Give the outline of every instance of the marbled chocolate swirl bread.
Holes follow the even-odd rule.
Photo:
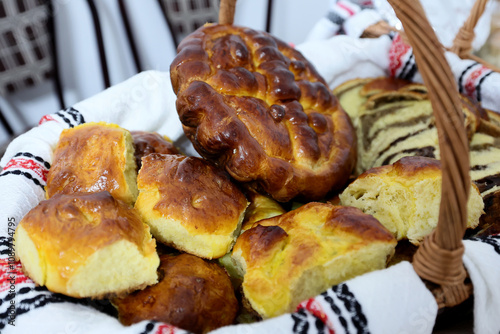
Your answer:
[[[500,128],[499,115],[491,111],[486,111],[486,117],[482,119],[481,125],[472,138],[470,145],[470,158],[471,178],[477,186],[483,198],[485,206],[484,210],[485,214],[481,218],[478,234],[487,234],[500,233]]]
[[[353,119],[357,129],[358,141],[358,159],[357,172],[361,173],[371,168],[391,164],[405,156],[420,156],[440,159],[440,155],[437,131],[434,121],[432,106],[427,97],[426,86],[392,78],[377,78],[375,79],[358,79],[345,83],[334,90],[339,98],[341,105]],[[478,107],[462,97],[464,117],[469,140],[479,126],[480,112]]]
[[[186,134],[200,155],[225,168],[232,177],[270,195],[278,201],[288,201],[298,196],[309,200],[322,199],[329,191],[342,188],[354,168],[356,156],[356,143],[355,134],[350,120],[328,88],[324,80],[301,54],[283,42],[266,33],[240,27],[223,25],[205,25],[186,38],[178,47],[178,54],[171,66],[171,77],[174,90],[177,95],[177,109]]]

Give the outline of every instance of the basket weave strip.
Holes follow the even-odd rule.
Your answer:
[[[229,24],[229,25],[233,24],[236,4],[236,0],[221,0],[220,2],[219,17],[219,24]]]
[[[476,1],[471,9],[469,16],[462,26],[459,30],[453,42],[453,45],[448,49],[453,52],[463,59],[470,59],[482,64],[496,72],[500,72],[500,68],[472,54],[472,43],[475,37],[474,29],[479,19],[484,12],[488,0],[476,0]]]
[[[449,50],[455,53],[461,57],[466,56],[470,54],[472,50],[472,43],[475,37],[474,29],[479,19],[482,15],[485,9],[488,0],[476,0],[476,1],[471,9],[469,16],[460,29],[455,38],[452,46]]]
[[[463,248],[462,241],[467,221],[467,201],[470,189],[468,142],[465,131],[460,99],[452,72],[444,56],[444,51],[438,39],[428,21],[419,1],[409,0],[389,0],[403,26],[414,52],[417,65],[429,92],[429,97],[433,107],[438,132],[442,167],[442,194],[437,228],[424,242],[423,246],[418,249],[413,261],[413,266],[420,277],[442,286],[446,306],[453,306],[459,304],[467,298],[469,289],[463,284],[466,274],[462,261]]]

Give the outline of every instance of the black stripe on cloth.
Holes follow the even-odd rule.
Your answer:
[[[44,295],[40,294],[35,297],[19,301],[16,301],[16,316],[24,314],[32,310],[37,308],[42,307],[49,303],[60,303],[65,301],[52,295]],[[5,310],[7,311],[0,313],[0,330],[6,327],[10,319],[9,316],[9,309]],[[9,294],[6,297],[2,299],[2,303],[8,303]]]
[[[490,245],[494,248],[495,252],[499,254],[500,256],[500,235],[494,235],[496,236],[479,237],[481,238],[476,237],[469,239],[475,241],[479,241]]]
[[[463,93],[464,89],[463,88],[463,80],[465,76],[466,73],[473,67],[479,64],[480,63],[474,62],[463,70],[459,77],[458,83],[459,93]]]
[[[413,52],[412,52],[399,77],[405,80],[412,81],[418,69],[415,61]]]
[[[83,115],[78,111],[72,107],[68,108],[63,111],[60,111],[56,112],[56,115],[62,118],[65,123],[71,128],[72,128],[78,125],[85,123],[85,121]]]
[[[55,88],[60,106],[61,109],[65,109],[65,104],[59,68],[58,56],[57,51],[57,45],[55,29],[55,22],[54,18],[55,14],[54,9],[53,0],[47,1],[48,15],[48,19],[47,26],[49,34],[51,39],[50,43],[50,47],[52,58],[52,70],[54,81]]]
[[[346,334],[347,334],[351,333],[349,331],[348,324],[346,320],[342,315],[340,308],[336,305],[334,299],[330,296],[329,296],[327,292],[324,292],[320,295],[322,295],[324,299],[330,306],[332,310],[338,318],[338,319],[340,323],[344,329]]]
[[[307,321],[307,326],[305,327],[309,328],[309,324],[310,322],[307,315],[311,315],[314,319],[314,324],[316,331],[315,333],[320,334],[326,334],[328,328],[327,327],[326,323],[322,319],[312,312],[302,307],[296,312],[296,314],[300,312],[301,316],[305,316],[305,318]],[[292,319],[294,319],[295,324],[294,325],[294,334],[295,332],[295,327],[299,327],[301,323],[300,317],[296,317],[294,318],[292,314]],[[296,319],[297,321],[296,323],[295,321]]]
[[[42,307],[48,304],[61,303],[69,303],[76,304],[93,308],[100,312],[104,313],[110,316],[116,317],[116,311],[108,301],[93,300],[89,298],[78,299],[59,294],[49,292],[45,287],[34,286],[24,287],[16,291],[16,294],[8,294],[3,297],[1,301],[2,303],[7,303],[14,295],[16,298],[16,316],[27,313],[32,310]],[[9,309],[0,314],[0,330],[5,327],[9,320]],[[32,293],[29,297],[25,295],[31,292]]]
[[[413,81],[414,77],[418,70],[417,66],[415,62],[413,62],[411,67],[408,72],[402,79],[410,81]]]
[[[296,334],[304,334],[308,333],[309,329],[309,323],[307,318],[307,314],[305,310],[301,308],[296,312],[292,314],[291,315],[292,318],[294,322],[293,329],[293,333]]]
[[[11,245],[12,245],[11,240],[7,237],[3,236],[0,236],[0,252],[6,250],[10,249]]]
[[[99,56],[101,64],[101,67],[103,78],[105,88],[109,88],[111,85],[108,69],[103,37],[101,25],[97,9],[93,0],[87,0],[90,10],[91,16],[93,21],[96,38],[99,52]]]
[[[119,9],[120,11],[126,34],[136,69],[138,73],[142,71],[142,68],[140,60],[136,42],[132,30],[128,13],[127,7],[124,0],[118,0]]]
[[[477,101],[480,102],[481,102],[482,98],[481,93],[481,88],[482,84],[487,77],[493,73],[495,72],[491,71],[490,72],[486,74],[481,78],[476,86],[476,93]]]
[[[331,22],[340,26],[345,22],[345,18],[341,17],[341,16],[334,12],[328,12],[327,16],[326,16],[328,20],[332,21]]]
[[[55,115],[57,115],[62,118],[65,123],[71,128],[75,127],[74,126],[71,121],[71,120],[66,117],[63,112],[59,111],[55,113],[57,114]]]
[[[4,236],[0,237],[0,255],[6,255],[9,257],[13,255],[14,251],[14,241],[13,237],[7,237]],[[13,234],[13,228],[11,232],[10,228],[8,229],[9,233],[9,234]]]
[[[155,324],[155,322],[148,322],[145,327],[144,331],[143,331],[139,334],[146,334],[150,333],[154,330]]]
[[[342,284],[332,287],[332,291],[336,294],[337,298],[343,302],[346,309],[348,311],[351,313],[351,320],[353,324],[356,329],[356,333],[361,334],[366,334],[370,333],[367,324],[367,319],[363,312],[361,305],[356,299],[353,293],[351,292],[346,284]]]
[[[77,126],[78,125],[85,123],[85,120],[83,116],[79,111],[72,107],[70,107],[66,109],[63,111],[67,113],[75,120]]]
[[[20,157],[26,157],[37,161],[43,164],[43,165],[46,169],[50,169],[50,164],[43,159],[44,158],[32,154],[28,152],[19,152],[13,156],[13,158]]]
[[[413,52],[412,52],[405,63],[403,67],[399,76],[400,78],[404,77],[408,67],[410,66],[414,57],[414,56]]]
[[[0,175],[0,177],[5,176],[10,174],[15,175],[23,176],[30,180],[36,185],[40,187],[41,189],[45,191],[44,186],[39,180],[33,177],[30,173],[21,171],[22,170],[12,170],[14,171],[9,170],[7,171],[3,171]]]

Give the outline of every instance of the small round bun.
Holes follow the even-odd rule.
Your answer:
[[[54,151],[54,160],[47,176],[46,197],[50,198],[56,194],[64,194],[108,191],[116,198],[122,200],[133,206],[138,193],[136,182],[137,175],[132,136],[129,131],[114,124],[100,122],[98,123],[86,123],[73,128],[63,130],[61,134],[57,145]]]
[[[171,77],[174,90],[177,95],[177,108],[185,133],[200,155],[223,167],[234,178],[270,195],[278,201],[285,202],[297,197],[309,200],[319,200],[329,192],[343,187],[356,163],[356,138],[350,119],[340,107],[324,80],[307,60],[295,49],[266,33],[236,26],[220,25],[205,25],[184,39],[178,47],[178,54],[171,65]]]
[[[60,194],[41,202],[24,217],[15,232],[16,253],[29,277],[36,283],[47,287],[50,291],[74,297],[87,297],[98,298],[116,295],[138,289],[157,282],[157,268],[159,264],[159,258],[156,252],[156,244],[149,231],[149,227],[143,223],[133,208],[111,196],[108,192],[75,194],[68,195]]]
[[[142,164],[141,161],[142,157],[152,153],[173,154],[179,154],[180,152],[166,136],[162,136],[156,132],[136,131],[131,131],[135,149],[135,155],[137,167],[139,170]]]
[[[230,179],[225,172],[204,159],[179,155],[169,155],[154,153],[146,156],[142,159],[142,167],[138,175],[138,186],[140,191],[135,207],[143,219],[151,228],[152,233],[158,241],[182,251],[208,259],[219,258],[226,254],[231,248],[239,234],[245,211],[248,204],[246,197]]]
[[[238,303],[229,277],[224,270],[216,264],[188,254],[183,254],[175,256],[165,254],[161,256],[161,263],[159,268],[160,282],[143,290],[134,292],[127,296],[114,299],[112,302],[118,310],[119,318],[122,324],[129,325],[145,320],[161,321],[195,333],[205,333],[220,327],[232,324],[238,311]]]

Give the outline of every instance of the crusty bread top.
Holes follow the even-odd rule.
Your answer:
[[[154,219],[162,217],[178,221],[187,229],[193,233],[205,234],[209,233],[226,234],[232,234],[236,228],[248,204],[244,195],[224,171],[218,168],[208,161],[195,157],[188,157],[180,155],[169,155],[154,153],[143,158],[142,163],[143,164],[138,176],[138,184],[141,194],[149,192],[153,193],[158,192],[157,196],[147,197],[155,200],[154,209],[150,217]]]
[[[98,123],[86,123],[76,127],[63,130],[55,149],[53,163],[48,173],[46,191],[47,199],[58,193],[66,194],[82,192],[92,192],[109,191],[113,196],[130,204],[134,202],[137,196],[136,175],[136,168],[132,138],[129,131],[114,124],[100,122]]]
[[[156,244],[149,233],[149,228],[144,224],[135,210],[123,202],[115,199],[107,191],[97,193],[75,194],[58,194],[47,200],[42,201],[23,218],[20,224],[37,246],[45,252],[41,255],[46,261],[63,269],[60,275],[67,278],[81,265],[85,264],[90,255],[120,240],[126,240],[132,242],[145,256],[155,252]]]
[[[324,81],[314,68],[300,53],[269,34],[235,26],[205,25],[183,40],[178,49],[178,54],[171,66],[171,79],[177,98],[177,109],[186,134],[200,154],[222,166],[238,181],[245,182],[270,194],[278,201],[287,201],[297,196],[309,199],[320,199],[329,191],[343,186],[355,165],[356,145],[355,135],[349,118],[341,108]]]
[[[332,285],[374,269],[380,269],[384,267],[388,258],[393,254],[396,243],[395,237],[373,217],[363,213],[358,208],[337,206],[316,202],[311,202],[288,213],[261,221],[245,232],[238,238],[232,253],[232,258],[237,266],[237,270],[244,275],[242,286],[245,296],[256,311],[265,318],[276,316],[285,312],[291,312],[302,301],[320,293]]]

